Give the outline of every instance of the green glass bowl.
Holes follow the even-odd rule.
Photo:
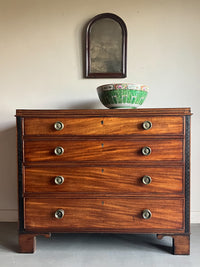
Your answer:
[[[108,108],[136,108],[142,105],[148,94],[148,89],[149,89],[146,85],[134,84],[128,84],[122,83],[120,84],[108,84],[100,86],[97,89],[98,94],[99,98],[103,105],[107,107]]]

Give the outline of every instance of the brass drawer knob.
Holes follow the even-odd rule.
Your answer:
[[[63,154],[64,152],[64,148],[63,148],[59,146],[55,148],[54,151],[55,155],[59,156]]]
[[[55,218],[58,219],[62,219],[64,216],[64,210],[63,209],[59,209],[55,211]]]
[[[152,128],[152,124],[151,121],[144,121],[142,125],[142,126],[144,130],[148,130]]]
[[[62,176],[56,176],[54,180],[55,184],[59,185],[63,184],[64,180],[64,177]]]
[[[58,121],[54,124],[54,126],[55,130],[59,131],[63,129],[64,128],[64,124],[62,122]]]
[[[150,176],[146,175],[144,177],[143,175],[142,182],[143,184],[148,185],[150,184],[152,180]]]
[[[152,214],[150,210],[146,209],[144,211],[143,209],[142,215],[143,219],[150,219],[152,216]]]
[[[142,150],[142,154],[145,156],[147,156],[151,154],[151,148],[149,147],[143,147]]]

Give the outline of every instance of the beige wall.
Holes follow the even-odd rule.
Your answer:
[[[200,37],[199,33],[200,25],[200,0],[194,0],[103,0],[99,1],[91,0],[0,0],[0,136],[0,220],[12,221],[17,219],[17,177],[15,127],[15,120],[14,116],[16,108],[103,108],[98,99],[96,91],[97,86],[106,83],[121,81],[144,83],[150,85],[150,94],[143,107],[191,107],[194,114],[192,120],[192,222],[200,222],[200,196],[199,192],[200,184],[199,174],[200,122],[200,108],[199,104],[200,88]],[[82,33],[84,24],[94,16],[104,12],[110,12],[118,15],[127,23],[128,33],[128,77],[124,79],[83,79],[82,74]]]

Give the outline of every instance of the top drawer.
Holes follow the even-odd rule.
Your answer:
[[[173,116],[158,116],[154,117],[111,117],[96,117],[88,118],[90,117],[76,118],[24,118],[24,135],[46,135],[63,136],[61,135],[85,136],[96,135],[94,136],[103,135],[132,135],[136,134],[143,135],[155,135],[159,134],[176,135],[183,134],[184,131],[183,126],[183,117]]]

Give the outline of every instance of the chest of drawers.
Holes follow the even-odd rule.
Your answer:
[[[18,175],[19,207],[19,242],[20,252],[34,252],[36,245],[36,235],[50,236],[51,233],[64,232],[85,233],[83,232],[108,233],[155,233],[159,239],[166,235],[173,237],[174,254],[189,254],[190,240],[190,117],[191,113],[189,108],[171,109],[103,110],[17,110]]]

